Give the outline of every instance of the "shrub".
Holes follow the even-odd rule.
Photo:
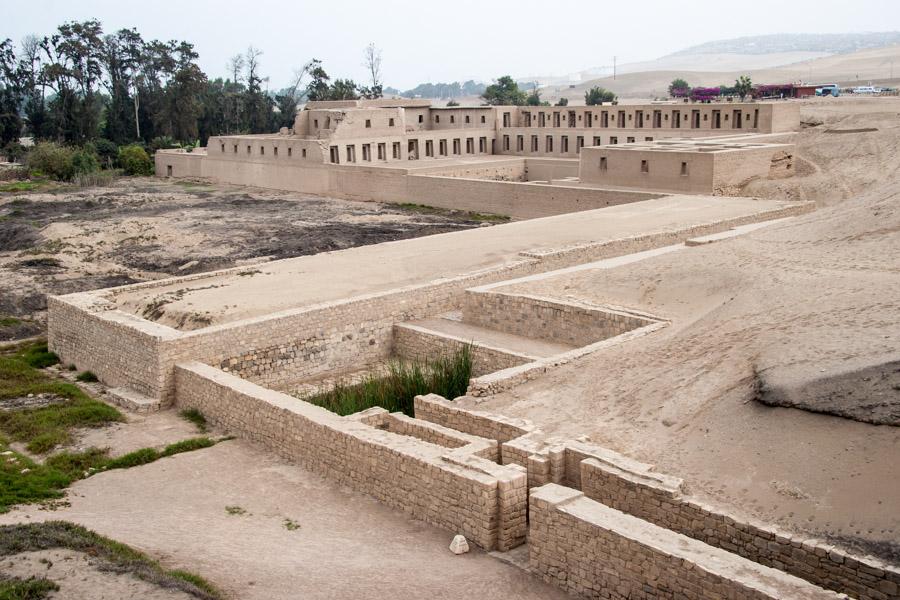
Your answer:
[[[97,157],[92,150],[92,145],[90,148],[86,146],[85,148],[73,152],[72,157],[73,175],[81,175],[95,172],[100,170],[100,165]]]
[[[16,141],[11,141],[5,146],[0,154],[6,157],[7,162],[19,162],[27,153],[26,148],[20,143]]]
[[[119,162],[126,175],[153,175],[153,164],[147,153],[141,146],[135,144],[120,148],[119,153]]]
[[[110,140],[103,138],[99,138],[95,143],[96,152],[104,169],[108,169],[113,167],[117,158],[118,158],[119,148],[115,143]]]
[[[69,181],[75,173],[75,169],[73,161],[74,153],[72,149],[64,147],[52,142],[44,142],[36,145],[28,154],[26,163],[30,171],[36,171],[61,181]]]
[[[85,371],[80,373],[76,376],[76,380],[80,382],[97,382],[98,378],[93,372],[89,371]]]

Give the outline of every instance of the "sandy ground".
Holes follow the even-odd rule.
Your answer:
[[[234,439],[203,450],[182,454],[141,467],[104,473],[76,483],[67,495],[70,505],[49,512],[30,505],[0,516],[0,524],[57,519],[72,521],[158,557],[166,568],[187,568],[207,578],[233,598],[269,600],[275,598],[333,599],[340,598],[387,598],[406,599],[475,597],[489,599],[566,599],[564,592],[544,584],[517,569],[476,549],[457,557],[447,549],[453,534],[411,519],[362,494],[340,487],[296,466],[290,465]],[[240,507],[244,514],[229,514],[225,507]],[[79,597],[91,600],[105,596],[87,594]],[[88,568],[83,577],[89,580],[96,574]],[[287,519],[300,527],[287,529]]]
[[[322,254],[271,263],[248,272],[216,274],[186,282],[178,281],[150,289],[126,289],[108,294],[121,309],[180,329],[195,329],[206,324],[219,324],[326,301],[426,282],[520,261],[521,251],[563,247],[617,239],[647,233],[685,229],[696,225],[745,216],[789,206],[789,201],[675,195],[668,197],[534,220],[515,222],[492,228],[455,232],[329,254]],[[202,315],[204,319],[185,318],[191,315]]]
[[[900,427],[868,424],[825,414],[764,406],[754,400],[758,386],[817,386],[826,405],[806,407],[827,410],[829,403],[880,414],[888,421],[900,423],[900,386],[880,385],[878,394],[848,394],[865,388],[842,379],[848,372],[871,369],[859,377],[894,377],[900,350],[900,122],[900,99],[881,103],[844,102],[851,114],[843,117],[809,104],[804,114],[826,122],[799,134],[798,155],[813,166],[810,176],[759,185],[774,193],[793,188],[801,197],[820,198],[825,208],[739,237],[660,256],[617,269],[585,271],[518,285],[512,288],[541,295],[624,306],[666,317],[672,324],[653,335],[594,354],[481,404],[481,408],[534,420],[547,432],[568,436],[586,433],[601,444],[658,465],[658,471],[683,476],[692,492],[765,519],[900,560]],[[879,131],[828,135],[826,129],[855,129],[863,125]]]
[[[150,178],[126,178],[108,187],[83,189],[63,188],[47,193],[0,193],[0,317],[17,317],[34,323],[0,326],[0,340],[21,338],[42,331],[47,294],[62,294],[266,261],[479,226],[465,214],[422,214],[383,204],[346,201],[286,192],[182,181],[172,182]]]
[[[105,600],[119,600],[125,598],[139,598],[147,600],[190,600],[192,596],[180,591],[162,588],[156,585],[143,581],[133,576],[100,570],[85,553],[62,549],[27,552],[0,559],[0,572],[8,576],[23,579],[43,577],[56,583],[59,587],[58,591],[51,593],[49,597],[55,600],[78,599]]]

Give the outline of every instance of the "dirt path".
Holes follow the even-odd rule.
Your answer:
[[[75,483],[68,496],[71,506],[50,512],[28,507],[0,516],[0,524],[57,519],[72,521],[158,557],[167,568],[189,568],[207,578],[233,598],[269,600],[273,598],[336,599],[342,598],[451,599],[470,596],[487,599],[566,599],[567,595],[476,549],[465,555],[455,557],[448,549],[452,534],[409,518],[368,497],[333,484],[301,468],[283,462],[236,440],[131,469],[109,472]]]

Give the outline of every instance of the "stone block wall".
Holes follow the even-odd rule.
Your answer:
[[[512,334],[545,340],[580,347],[650,324],[653,320],[622,311],[585,306],[556,299],[550,299],[516,293],[510,294],[494,291],[467,290],[462,309],[464,322],[470,323]]]
[[[393,325],[393,354],[398,357],[413,360],[428,360],[455,352],[466,345],[470,346],[473,365],[472,377],[474,377],[530,362],[535,358],[506,350],[491,347],[445,334],[433,332],[411,324],[404,323]]]
[[[191,362],[175,366],[178,407],[198,409],[214,424],[333,480],[368,494],[419,519],[463,535],[486,550],[507,550],[522,543],[526,534],[527,484],[525,471],[516,466],[502,466],[468,452],[467,447],[451,449],[374,427],[360,419],[339,416],[324,409],[257,385],[201,363]]]
[[[790,600],[835,599],[841,597],[800,579],[761,565],[644,521],[589,499],[581,492],[553,484],[549,484],[530,491],[529,562],[531,570],[548,582],[582,597],[630,600],[666,598],[709,598]]]
[[[416,418],[438,424],[459,431],[480,437],[498,441],[501,444],[533,431],[533,426],[528,420],[507,417],[486,412],[466,409],[462,408],[455,403],[435,394],[424,395],[414,398],[414,413]]]
[[[624,469],[595,458],[587,458],[580,462],[580,487],[587,497],[649,522],[723,549],[763,565],[774,567],[823,587],[845,593],[862,600],[886,600],[900,597],[900,571],[873,557],[856,556],[823,541],[785,532],[700,503],[682,495],[677,486]]]

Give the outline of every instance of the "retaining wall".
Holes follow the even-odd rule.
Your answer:
[[[463,321],[503,332],[581,347],[603,339],[610,338],[651,323],[651,320],[613,309],[603,309],[563,301],[516,293],[512,294],[490,291],[467,290],[462,307]]]
[[[521,544],[525,539],[527,498],[526,476],[521,468],[500,465],[470,453],[466,447],[452,449],[374,427],[356,418],[339,416],[324,409],[260,386],[200,363],[192,362],[175,366],[178,407],[199,409],[210,422],[335,481],[351,486],[417,518],[463,535],[486,550],[506,550]]]
[[[536,358],[520,354],[444,334],[439,334],[411,324],[402,323],[393,325],[393,354],[398,357],[413,360],[430,360],[440,356],[449,355],[468,345],[472,355],[472,376],[476,377],[489,373],[532,362]]]
[[[587,498],[581,492],[553,484],[531,490],[529,513],[529,563],[531,570],[548,582],[559,586],[571,593],[590,598],[633,600],[664,598],[709,598],[789,600],[836,599],[839,595],[821,589],[803,580],[758,564],[641,520]]]

